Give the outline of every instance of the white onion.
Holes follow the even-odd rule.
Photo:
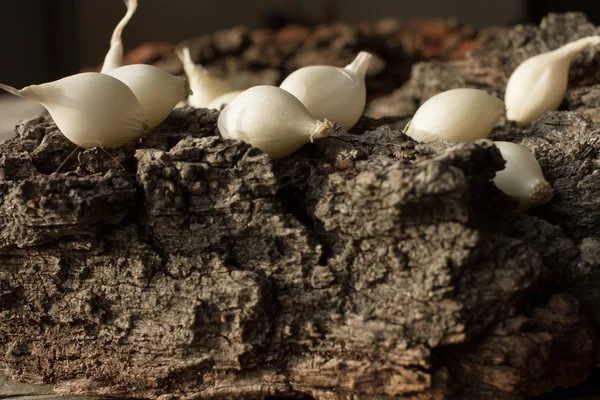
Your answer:
[[[286,157],[310,141],[328,136],[333,130],[333,125],[327,120],[322,122],[313,117],[299,100],[289,93],[277,87],[271,86],[256,86],[245,91],[229,103],[222,111],[218,120],[218,128],[223,138],[240,140],[248,143],[266,153],[273,158]]]
[[[504,114],[505,109],[504,104],[501,100],[481,90],[463,88],[445,91],[430,98],[418,109],[412,120],[405,129],[405,133],[420,142],[426,142],[441,139],[457,142],[469,142],[487,137],[500,117]]]

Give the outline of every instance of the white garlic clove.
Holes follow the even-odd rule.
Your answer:
[[[101,72],[104,73],[119,67],[123,65],[123,55],[124,51],[121,37],[123,30],[130,20],[137,9],[137,0],[126,0],[127,11],[126,14],[118,24],[113,32],[110,44],[110,48],[106,55]]]
[[[366,102],[366,93],[365,76],[373,56],[369,53],[364,51],[359,53],[353,62],[344,68],[329,66],[310,66],[299,69],[288,76],[282,83],[280,87],[292,94],[300,100],[314,117],[318,119],[326,119],[338,123],[343,129],[350,130],[362,116]]]
[[[105,73],[123,82],[131,89],[138,99],[143,108],[149,124],[150,129],[156,126],[165,120],[178,103],[184,99],[190,92],[188,81],[184,78],[172,75],[161,69],[153,66],[142,64],[134,64],[117,68]]]
[[[404,133],[416,140],[422,142],[427,142],[439,139],[457,142],[468,142],[488,137],[496,123],[505,111],[504,103],[499,99],[481,90],[462,88],[449,90],[435,95],[422,104],[405,129]]]
[[[517,122],[520,127],[525,128],[547,111],[552,111],[557,109],[563,101],[568,85],[568,77],[570,64],[577,55],[587,47],[600,44],[600,35],[591,37],[586,37],[570,43],[555,50],[532,57],[520,64],[511,75],[507,84],[505,99],[507,107],[507,119]]]
[[[496,186],[505,193],[511,196],[516,197],[520,200],[520,209],[525,210],[534,206],[546,203],[551,200],[553,192],[549,183],[545,179],[541,167],[532,153],[527,149],[521,145],[509,142],[495,141],[494,144],[499,150],[506,163],[504,169],[497,172],[493,181]]]
[[[232,100],[240,94],[244,92],[245,91],[241,90],[239,91],[235,91],[224,94],[218,97],[209,103],[206,107],[206,108],[211,109],[215,109],[219,110],[224,106],[231,102]]]
[[[131,89],[121,81],[106,74],[94,73],[82,73],[40,85],[32,85],[19,90],[12,87],[0,84],[0,88],[18,96],[35,101],[46,108],[65,137],[78,146],[85,148],[100,146],[110,148],[117,148],[139,138],[148,127],[147,121],[141,105]]]
[[[313,117],[299,100],[289,93],[277,87],[271,86],[256,86],[245,91],[229,103],[222,111],[218,120],[218,128],[223,138],[240,140],[246,142],[268,154],[272,158],[279,158],[287,156],[314,139],[319,139],[329,136],[333,131],[333,124],[326,120],[322,122]]]
[[[206,69],[199,65],[196,65],[191,58],[190,52],[188,48],[183,48],[178,54],[189,82],[190,87],[193,93],[188,99],[188,104],[193,107],[198,108],[207,108],[210,102],[214,100],[218,97],[227,93],[234,91],[234,88],[227,82],[221,79],[211,76]]]

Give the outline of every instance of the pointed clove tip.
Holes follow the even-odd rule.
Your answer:
[[[374,55],[366,51],[360,51],[353,61],[344,68],[358,74],[364,78],[368,70]]]
[[[134,11],[137,9],[138,5],[138,0],[126,0],[126,5],[129,10],[133,10]]]
[[[357,57],[360,56],[362,59],[366,60],[370,60],[374,57],[373,54],[367,51],[360,51]]]

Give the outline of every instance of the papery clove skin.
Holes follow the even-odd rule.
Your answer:
[[[427,142],[439,139],[457,142],[468,142],[488,137],[496,123],[505,111],[505,106],[502,100],[481,90],[466,88],[460,88],[442,92],[432,97],[421,105],[410,122],[405,129],[404,133],[416,140],[422,142]]]
[[[238,90],[240,91],[234,91],[226,93],[218,97],[209,103],[206,107],[206,108],[220,110],[221,108],[229,103],[236,97],[240,94],[244,92],[243,90]]]
[[[592,36],[583,38],[567,44],[555,50],[531,57],[519,65],[511,75],[507,84],[505,99],[507,110],[507,119],[514,121],[522,128],[527,128],[545,112],[556,110],[563,101],[568,85],[569,68],[573,60],[580,52],[589,47],[600,44],[600,36]]]
[[[122,82],[111,76],[99,73],[81,73],[55,81],[39,85],[32,85],[19,90],[6,85],[0,84],[0,88],[18,96],[35,101],[45,107],[64,136],[76,145],[85,148],[98,147],[117,148],[129,143],[142,136],[148,125],[142,106],[130,88]]]
[[[321,65],[304,67],[290,74],[282,83],[280,87],[292,94],[300,100],[314,117],[318,119],[327,119],[338,124],[343,128],[347,130],[351,129],[363,114],[366,102],[366,92],[365,77],[373,56],[369,52],[362,51],[356,57],[352,63],[343,68]]]
[[[189,48],[183,48],[178,53],[188,80],[191,90],[194,93],[188,97],[188,105],[197,108],[206,108],[214,100],[220,96],[235,90],[227,81],[211,76],[207,70],[201,66],[194,63],[190,54]]]
[[[107,53],[101,71],[103,73],[110,71],[123,65],[123,58],[124,50],[122,42],[122,33],[125,27],[129,22],[133,15],[137,11],[138,1],[136,0],[126,0],[127,11],[126,14],[117,25],[113,32],[111,39],[109,51]]]
[[[240,140],[246,142],[268,154],[273,159],[284,157],[292,153],[307,143],[330,135],[334,129],[333,124],[327,120],[320,121],[313,117],[299,100],[289,93],[275,86],[255,86],[245,91],[234,99],[221,111],[218,121],[218,128],[223,138]]]
[[[520,210],[523,211],[535,206],[547,203],[551,200],[553,193],[551,185],[546,181],[541,168],[535,157],[528,149],[521,145],[515,143],[500,141],[495,141],[494,144],[499,150],[506,163],[504,169],[496,172],[496,175],[493,181],[496,186],[505,193],[511,196],[519,198],[520,204]]]
[[[143,108],[149,124],[150,128],[156,127],[165,120],[178,103],[191,93],[188,82],[185,78],[172,75],[161,69],[153,66],[142,64],[133,64],[114,69],[105,73],[118,79],[127,85],[131,89],[138,99]]]

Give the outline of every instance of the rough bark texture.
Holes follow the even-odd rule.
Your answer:
[[[321,399],[522,399],[585,381],[597,354],[594,350],[595,329],[600,321],[600,200],[600,128],[597,113],[600,84],[600,52],[591,48],[573,63],[570,89],[563,111],[548,113],[525,132],[502,120],[492,138],[519,142],[533,150],[556,194],[550,203],[525,215],[516,212],[516,203],[488,182],[505,163],[490,140],[457,145],[446,142],[417,143],[399,131],[419,104],[439,91],[460,86],[484,88],[501,96],[508,75],[517,64],[529,56],[599,30],[578,14],[550,15],[540,25],[482,32],[480,49],[465,60],[429,62],[415,65],[410,81],[393,94],[372,101],[368,112],[384,119],[363,118],[350,134],[340,129],[333,136],[308,145],[288,158],[276,161],[243,143],[220,139],[216,127],[217,111],[180,109],[138,143],[116,150],[78,150],[65,162],[73,147],[48,119],[33,120],[18,128],[18,137],[0,146],[0,366],[10,378],[31,383],[52,383],[57,393],[172,398],[246,398],[297,393]],[[234,58],[254,78],[270,73],[252,71],[249,54],[273,51],[270,46],[287,42],[275,34],[262,43],[245,31],[235,31],[212,44],[216,68],[233,65]],[[351,57],[362,44],[362,31],[339,26],[322,43],[308,48],[292,46],[280,65],[292,68],[333,54]],[[386,43],[381,33],[373,43]]]

